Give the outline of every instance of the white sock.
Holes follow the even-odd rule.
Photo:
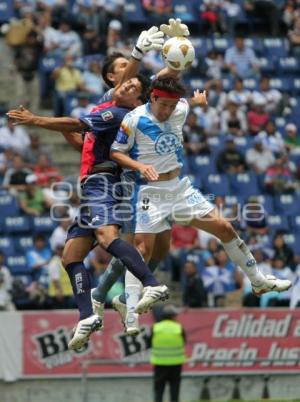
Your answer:
[[[130,272],[126,269],[125,280],[125,289],[126,299],[127,311],[128,313],[133,312],[134,312],[135,308],[138,303],[139,302],[143,287],[141,282]]]
[[[243,240],[238,237],[230,241],[231,242],[222,243],[223,246],[230,259],[244,271],[253,285],[260,285],[264,280],[265,276],[263,274],[259,269],[253,256],[248,247]]]

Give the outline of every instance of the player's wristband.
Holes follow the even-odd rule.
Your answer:
[[[143,56],[143,53],[136,45],[132,51],[131,56],[132,57],[137,60],[139,61],[141,60]]]

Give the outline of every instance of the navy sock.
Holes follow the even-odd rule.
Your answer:
[[[151,259],[148,264],[149,268],[150,268],[151,272],[154,272],[157,267],[158,266],[160,262],[156,261],[152,259]],[[120,299],[121,303],[126,304],[126,294],[124,293],[119,296],[119,301]]]
[[[80,315],[80,320],[81,320],[90,316],[93,314],[90,291],[91,287],[89,275],[82,261],[69,263],[65,268],[69,276],[73,291],[76,303],[78,307]]]
[[[134,247],[127,242],[120,239],[116,239],[108,246],[107,251],[115,257],[121,260],[127,268],[135,277],[139,279],[144,286],[157,286],[158,283],[148,267],[139,253]]]

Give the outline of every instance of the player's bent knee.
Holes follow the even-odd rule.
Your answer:
[[[113,241],[118,237],[113,231],[109,230],[106,227],[96,228],[96,237],[99,245],[106,250]]]
[[[150,246],[149,248],[145,242],[135,242],[135,246],[141,254],[146,262],[150,262],[149,261],[151,257],[151,251]]]
[[[231,241],[235,236],[236,238],[236,234],[234,229],[230,222],[223,220],[222,219],[219,223],[219,226],[217,236],[222,242],[227,242]]]

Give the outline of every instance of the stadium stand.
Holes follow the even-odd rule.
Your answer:
[[[217,131],[212,134],[203,122],[202,115],[195,110],[197,117],[196,127],[185,126],[187,137],[183,173],[190,176],[195,186],[200,188],[205,194],[223,198],[226,213],[233,214],[238,205],[241,211],[252,198],[265,209],[266,227],[256,228],[256,234],[249,229],[242,213],[236,221],[236,227],[242,237],[249,240],[252,247],[261,247],[271,250],[265,261],[269,266],[272,255],[272,240],[277,231],[285,233],[285,241],[295,253],[295,260],[291,269],[295,271],[300,259],[300,112],[300,60],[295,48],[290,41],[289,34],[298,17],[296,4],[294,17],[290,25],[280,16],[278,35],[272,37],[260,18],[250,16],[245,10],[243,0],[236,2],[239,6],[233,26],[226,13],[225,1],[220,1],[213,11],[218,23],[203,31],[204,22],[201,16],[203,7],[210,2],[173,0],[173,14],[189,25],[192,34],[191,40],[195,47],[197,58],[190,71],[184,72],[183,79],[190,93],[197,88],[202,89],[209,85],[209,97],[210,109],[207,113],[216,117]],[[34,2],[19,1],[20,7],[13,9],[13,1],[1,1],[0,14],[0,23],[8,23],[13,16],[18,21],[28,20],[32,31],[43,37],[37,65],[27,66],[32,75],[25,77],[24,71],[16,69],[13,74],[17,92],[12,91],[11,105],[22,103],[27,91],[32,91],[34,81],[38,81],[39,91],[32,94],[39,98],[40,110],[53,115],[51,100],[55,98],[55,88],[52,72],[61,65],[68,51],[59,47],[60,40],[71,41],[70,37],[79,37],[79,47],[75,55],[74,64],[81,77],[95,59],[100,65],[104,57],[115,49],[107,48],[106,35],[109,22],[115,18],[122,23],[128,35],[121,48],[115,47],[127,54],[140,27],[150,26],[152,22],[146,13],[140,0],[127,0],[121,7],[121,14],[108,9],[101,15],[101,19],[90,19],[75,12],[81,3],[75,1],[61,1],[62,7],[51,6],[46,9],[41,3],[37,8]],[[20,206],[20,195],[25,188],[14,190],[0,187],[0,226],[1,230],[0,249],[6,256],[6,263],[13,276],[28,286],[30,278],[25,255],[33,247],[31,234],[43,233],[48,239],[59,223],[50,218],[50,209],[53,199],[49,200],[49,189],[41,188],[44,198],[41,211],[29,216]],[[277,163],[281,156],[273,152],[275,162],[271,167],[272,171],[258,171],[249,166],[242,172],[218,172],[216,163],[218,154],[224,149],[226,134],[234,135],[235,148],[244,156],[252,146],[254,137],[262,135],[263,127],[256,131],[249,130],[250,122],[247,114],[255,102],[253,91],[258,92],[261,97],[255,120],[259,121],[260,114],[265,114],[275,123],[277,136],[283,144],[287,159],[280,168]],[[232,117],[228,126],[229,132],[220,132],[220,115],[228,106],[228,93],[233,90],[237,77],[230,73],[224,62],[226,51],[235,44],[233,33],[245,32],[245,45],[254,51],[257,65],[257,73],[243,79],[243,88],[237,101],[238,107],[247,116],[247,131],[241,135],[235,135],[235,129],[239,129],[239,121]],[[65,175],[64,179],[73,185],[76,180],[77,165],[68,162],[68,155],[73,158],[68,146],[59,139],[39,133],[43,143],[48,146],[53,166],[57,165]],[[199,247],[191,252],[183,250],[180,256],[181,267],[188,260],[195,262],[199,276],[204,272],[208,278],[209,269],[203,256],[207,249],[207,238],[200,232]],[[64,113],[69,116],[77,105],[81,90],[77,89],[64,97]],[[0,178],[12,166],[11,149],[2,149],[0,153]],[[288,147],[286,127],[289,122],[297,126],[297,136]],[[78,206],[76,200],[66,201],[62,200],[58,215],[63,216],[68,205],[74,211]],[[103,44],[89,55],[85,50],[94,48],[86,46],[91,31],[95,41]],[[11,44],[6,33],[7,42],[10,47],[10,59],[13,64],[19,46],[23,46],[22,37],[18,46]],[[273,99],[274,90],[278,90],[282,97],[272,112],[267,109]],[[260,77],[270,78],[270,89],[262,93],[260,86]],[[193,143],[201,140],[207,144],[206,149],[197,149],[193,154]],[[61,30],[60,23],[66,20],[71,24],[71,30],[66,33]],[[272,177],[274,187],[271,193],[266,186],[266,176]],[[6,102],[2,108],[1,126],[6,126],[4,113],[10,105]],[[287,2],[281,1],[275,3],[282,16]],[[91,92],[87,94],[89,103],[97,103],[98,97]],[[98,277],[99,273],[90,261],[89,268],[92,275]],[[17,303],[18,309],[26,305],[26,297]],[[24,156],[28,169],[34,169],[34,165],[26,159],[26,152]],[[216,254],[211,253],[212,263],[217,264]],[[184,285],[185,275],[183,271],[179,281]],[[173,269],[168,262],[162,269]],[[15,29],[12,22],[6,30]],[[211,67],[211,51],[215,58]],[[0,101],[7,98],[0,92]],[[46,17],[47,23],[41,21],[41,16]],[[274,140],[271,134],[267,144]],[[287,181],[292,185],[285,186]]]

